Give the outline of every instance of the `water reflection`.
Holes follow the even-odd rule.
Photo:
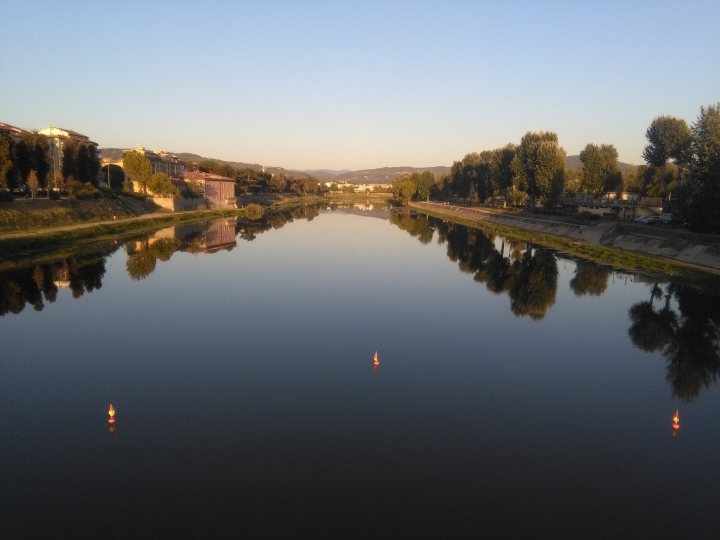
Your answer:
[[[55,302],[59,289],[68,288],[72,293],[73,298],[78,298],[102,286],[102,278],[105,273],[106,257],[115,251],[116,246],[91,253],[79,254],[57,260],[7,272],[0,275],[0,316],[21,313],[26,305],[31,305],[35,311],[42,311],[47,303]]]
[[[126,241],[123,246],[127,255],[126,270],[130,278],[137,281],[148,278],[155,270],[159,262],[168,262],[176,251],[195,253],[215,253],[222,250],[231,250],[236,246],[238,236],[245,241],[251,241],[264,232],[279,228],[296,219],[304,219],[310,221],[319,215],[319,207],[315,205],[297,207],[269,212],[255,219],[245,218],[226,218],[166,228]],[[101,287],[106,270],[106,259],[121,247],[114,240],[110,245],[83,252],[0,274],[0,316],[21,313],[27,304],[37,311],[42,311],[46,304],[55,302],[59,289],[68,288],[76,299]]]
[[[480,230],[430,217],[404,213],[392,213],[391,222],[415,237],[423,244],[430,244],[436,231],[439,243],[447,245],[447,257],[457,263],[460,271],[473,275],[476,282],[486,284],[487,289],[496,294],[506,293],[509,297],[511,311],[518,316],[527,316],[535,320],[543,319],[556,300],[558,271],[557,260],[553,252],[521,242],[509,242],[503,239],[496,239]]]
[[[654,283],[650,288],[650,300],[637,303],[630,308],[629,315],[631,323],[628,333],[633,344],[644,351],[663,354],[667,361],[667,380],[675,397],[689,402],[715,383],[720,373],[720,297],[687,285],[671,283]],[[430,244],[436,232],[438,243],[447,245],[447,257],[457,263],[461,272],[472,274],[476,282],[485,284],[488,290],[497,294],[506,293],[510,300],[510,310],[517,316],[527,316],[534,320],[541,320],[555,303],[558,284],[558,256],[554,252],[522,242],[510,241],[481,230],[447,222],[429,216],[398,212],[391,215],[391,222],[417,239],[423,244]],[[576,261],[574,276],[568,283],[575,296],[600,296],[606,292],[609,280],[613,273],[609,268],[585,261]]]
[[[688,286],[680,286],[670,283],[662,285],[656,284],[651,288],[650,300],[637,303],[631,307],[629,313],[632,323],[628,332],[633,343],[641,349],[650,352],[661,352],[667,361],[667,379],[673,390],[673,395],[688,402],[696,398],[702,390],[714,385],[720,373],[720,298]]]

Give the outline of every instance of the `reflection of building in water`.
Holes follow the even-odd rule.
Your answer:
[[[354,205],[353,203],[353,208],[363,211],[373,211],[374,207],[375,206],[371,203],[355,203]]]
[[[194,253],[204,252],[205,253],[211,253],[216,252],[222,249],[230,249],[236,245],[236,226],[237,218],[218,219],[207,223],[203,230],[192,243],[183,249],[183,251]]]
[[[237,201],[235,195],[235,181],[230,178],[210,173],[196,172],[186,172],[184,178],[186,182],[198,182],[209,208],[237,208]]]

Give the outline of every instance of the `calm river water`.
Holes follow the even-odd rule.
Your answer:
[[[720,327],[720,293],[613,271],[532,246],[425,217],[392,215],[386,210],[304,208],[250,222],[227,220],[169,229],[0,275],[0,537],[5,538],[218,538],[540,538],[711,538],[720,532]],[[109,403],[116,409],[115,425],[107,424]],[[680,429],[672,429],[674,411],[679,410]]]

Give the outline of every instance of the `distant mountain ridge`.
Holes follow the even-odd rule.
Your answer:
[[[369,184],[376,183],[385,184],[390,183],[403,174],[408,174],[419,171],[429,171],[437,176],[441,176],[449,173],[450,167],[446,166],[424,167],[414,167],[407,166],[403,167],[387,167],[344,172],[331,179],[334,181],[343,181],[354,184]]]

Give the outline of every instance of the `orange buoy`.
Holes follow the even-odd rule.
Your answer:
[[[115,414],[115,410],[112,404],[109,405],[108,416],[109,414],[108,423],[111,424],[111,425],[115,423],[115,417],[114,419]]]
[[[680,428],[679,410],[676,410],[676,411],[672,419],[672,429],[675,431],[679,430]]]
[[[373,362],[373,366],[377,367],[378,366],[380,365],[378,357],[378,355],[377,350],[374,355]]]

